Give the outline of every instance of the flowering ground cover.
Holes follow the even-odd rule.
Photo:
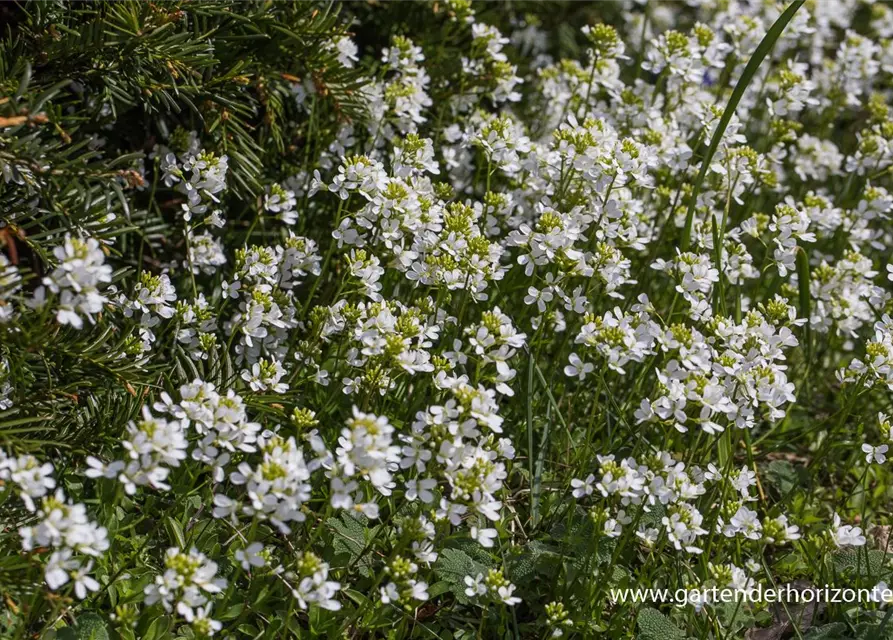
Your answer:
[[[0,5],[0,397],[0,637],[13,639],[406,638],[880,639],[893,637],[890,555],[893,330],[891,286],[893,127],[893,8],[868,2],[540,3],[312,3],[161,0],[157,2],[26,2]],[[861,590],[855,600],[818,602],[724,601],[716,592],[758,588],[813,594],[826,587]],[[668,590],[663,596],[629,597],[636,588]]]

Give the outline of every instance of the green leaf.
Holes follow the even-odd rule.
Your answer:
[[[429,599],[433,600],[435,598],[441,595],[450,591],[451,586],[449,582],[445,581],[439,581],[428,587]]]
[[[156,618],[152,621],[141,640],[159,640],[164,637],[165,637],[171,625],[171,620],[170,616],[164,615]]]
[[[77,617],[74,625],[57,630],[56,637],[62,640],[109,640],[110,637],[107,626],[103,618],[97,614],[90,612],[86,612]]]
[[[812,349],[812,338],[811,323],[808,321],[811,315],[810,271],[808,257],[806,252],[802,247],[798,247],[796,254],[796,265],[798,276],[799,299],[800,311],[800,317],[808,319],[804,326],[804,335],[807,365],[811,367]]]
[[[238,603],[228,608],[219,615],[219,620],[223,621],[227,621],[235,619],[241,614],[244,609],[244,603]]]
[[[640,526],[645,527],[660,527],[663,518],[666,514],[666,508],[661,502],[656,502],[656,504],[651,505],[647,505],[649,511],[645,511],[640,518]]]
[[[730,459],[734,450],[733,431],[727,430],[722,434],[720,435],[717,446],[720,468],[725,468],[729,459]]]
[[[681,640],[685,638],[686,634],[673,624],[667,616],[652,608],[644,608],[639,610],[636,620],[636,623],[639,630],[638,638],[645,640]]]
[[[734,633],[744,628],[748,628],[756,626],[756,621],[749,609],[744,603],[728,602],[723,603],[716,603],[714,607],[717,616],[724,630],[728,633]]]
[[[840,622],[823,625],[813,628],[803,635],[804,640],[836,640],[846,638],[847,626]]]
[[[884,566],[887,554],[879,550],[870,550],[861,547],[857,548],[843,548],[833,554],[832,561],[836,570],[841,573],[851,572],[860,577],[868,577],[877,578],[882,574],[890,572]]]
[[[362,606],[366,606],[372,603],[371,602],[368,597],[359,591],[352,589],[346,589],[341,592],[345,595],[358,605]],[[430,589],[429,592],[430,595]]]
[[[789,494],[797,485],[802,483],[803,479],[795,466],[790,462],[783,460],[774,460],[767,465],[766,470],[766,475],[768,480],[779,492],[783,496]]]
[[[466,595],[464,590],[468,587],[465,583],[465,576],[475,577],[479,574],[486,575],[488,573],[489,567],[475,560],[464,551],[459,549],[449,548],[441,552],[434,566],[435,573],[442,580],[448,583],[451,591],[460,603],[469,603],[470,599]]]
[[[506,563],[507,567],[507,577],[522,590],[531,585],[537,576],[553,577],[560,566],[561,557],[559,553],[541,541],[534,540],[524,547],[521,554],[509,558]]]
[[[169,516],[164,518],[164,526],[172,543],[182,550],[186,549],[187,545],[184,533],[181,526],[178,521]]]
[[[372,559],[368,556],[360,558],[366,548],[368,537],[368,528],[356,518],[346,513],[338,517],[332,517],[326,520],[325,526],[331,530],[331,547],[336,556],[340,556],[342,562],[350,566],[356,563],[361,574],[367,577],[371,575]]]
[[[886,625],[882,624],[877,624],[864,622],[856,625],[851,636],[838,636],[842,639],[845,638],[849,640],[850,637],[856,640],[890,640],[893,636],[893,626],[888,620]]]

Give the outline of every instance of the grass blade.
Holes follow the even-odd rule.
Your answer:
[[[810,272],[807,253],[802,247],[798,247],[796,259],[796,265],[798,276],[799,297],[800,315],[808,320],[804,326],[806,346],[805,344],[807,366],[811,367],[812,349],[812,333],[809,319],[811,315]]]
[[[533,351],[529,351],[529,354],[526,407],[526,422],[528,446],[528,469],[531,486],[533,489],[534,479],[534,457],[533,413],[534,369],[535,364]],[[539,505],[536,493],[532,489],[531,496],[531,516],[533,521],[536,522],[539,514],[538,509]]]

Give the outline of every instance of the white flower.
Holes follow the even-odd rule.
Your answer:
[[[72,559],[72,551],[67,549],[53,553],[49,559],[46,565],[44,574],[47,585],[52,590],[56,590],[68,582],[70,578],[69,571],[79,566],[77,560]]]
[[[871,601],[883,604],[890,604],[893,600],[893,591],[885,581],[881,581],[872,589],[870,597]]]
[[[217,564],[195,549],[185,553],[174,547],[167,549],[165,556],[165,572],[155,577],[155,581],[144,588],[146,605],[151,605],[159,601],[167,612],[175,610],[189,621],[195,614],[194,608],[201,607],[209,602],[208,595],[221,592],[226,585],[226,580],[216,577]]]
[[[90,237],[74,237],[70,234],[66,234],[63,244],[52,250],[58,266],[41,282],[50,291],[58,295],[57,321],[61,324],[69,324],[79,330],[83,327],[82,315],[91,323],[95,322],[94,315],[99,313],[109,299],[100,293],[102,286],[112,281],[112,267],[104,263],[105,255],[98,240]],[[45,296],[44,287],[38,287],[34,294],[36,302],[41,303]]]
[[[580,380],[584,380],[588,374],[594,371],[595,366],[591,363],[584,363],[580,357],[575,353],[571,353],[569,357],[570,364],[564,367],[564,374],[570,377],[576,377]]]
[[[471,538],[475,540],[485,548],[491,548],[494,546],[494,542],[498,536],[497,530],[493,528],[486,528],[480,529],[476,526],[472,526],[470,532]]]
[[[99,591],[100,583],[90,576],[89,573],[92,569],[93,565],[93,560],[88,560],[87,564],[83,565],[72,571],[71,576],[74,580],[75,595],[82,600],[87,597],[88,593]]]
[[[762,525],[757,518],[756,512],[742,505],[733,516],[723,533],[729,537],[733,537],[737,534],[741,534],[748,539],[757,540],[761,538]]]
[[[434,494],[430,491],[437,486],[437,481],[432,478],[424,478],[420,480],[412,479],[406,481],[405,485],[406,489],[405,496],[408,501],[413,501],[417,498],[428,505],[434,501]]]
[[[253,542],[243,549],[238,549],[235,553],[235,558],[241,565],[244,570],[249,570],[253,567],[260,567],[264,566],[266,562],[265,558],[261,555],[264,549],[264,545],[259,542]]]
[[[862,451],[866,454],[866,462],[870,463],[874,462],[878,464],[883,464],[886,459],[886,454],[888,450],[888,445],[884,444],[879,446],[873,446],[864,442],[861,447]]]
[[[335,42],[335,47],[338,53],[338,58],[339,63],[346,67],[352,68],[357,60],[358,49],[355,43],[347,36],[340,36]]]
[[[516,587],[510,584],[497,587],[497,593],[501,602],[509,606],[513,606],[521,602],[521,598],[513,595]]]
[[[547,305],[553,298],[553,294],[548,289],[538,290],[534,287],[528,287],[528,295],[524,297],[524,302],[529,305],[536,304],[540,313],[544,313],[546,311]]]
[[[586,480],[580,480],[575,478],[571,480],[571,487],[573,488],[572,495],[576,498],[582,498],[591,495],[594,490],[595,475],[591,474],[586,477]]]
[[[467,586],[465,590],[466,595],[473,598],[483,595],[487,593],[487,588],[483,581],[483,575],[478,573],[476,577],[469,576],[465,576],[464,581]]]
[[[833,520],[832,528],[830,532],[831,538],[836,546],[862,546],[866,544],[866,539],[860,527],[849,525],[842,525],[840,516],[835,513]]]
[[[410,580],[410,598],[421,601],[425,601],[429,599],[428,588],[428,584],[422,581]]]
[[[25,455],[15,458],[5,458],[3,468],[4,475],[0,475],[0,479],[10,479],[18,489],[21,497],[29,511],[35,511],[34,500],[41,498],[47,494],[56,487],[56,482],[52,475],[54,468],[50,462],[41,463],[33,455]]]
[[[399,602],[400,596],[398,585],[393,582],[389,582],[388,584],[380,588],[380,596],[382,604],[388,604],[392,602]]]

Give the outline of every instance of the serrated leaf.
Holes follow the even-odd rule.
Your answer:
[[[521,554],[509,558],[506,563],[508,578],[521,589],[538,575],[553,577],[560,566],[561,555],[553,548],[540,541],[534,540],[524,547]]]
[[[372,561],[370,557],[361,558],[368,541],[367,534],[368,530],[366,526],[356,518],[347,514],[343,514],[339,517],[330,517],[324,525],[332,532],[331,547],[335,554],[347,565],[356,565],[362,575],[367,576],[371,575]]]
[[[813,628],[803,635],[804,640],[841,640],[847,637],[847,626],[842,623],[832,623]]]
[[[638,638],[645,640],[683,640],[687,635],[677,627],[673,623],[669,618],[655,609],[651,608],[644,608],[639,610],[636,620],[636,623],[639,630]]]
[[[890,640],[893,636],[893,624],[887,624],[861,623],[856,625],[852,637],[853,640]],[[844,638],[850,639],[846,636],[840,636]]]
[[[879,550],[868,550],[861,548],[844,548],[835,552],[832,557],[832,561],[836,570],[841,573],[851,572],[860,577],[878,577],[882,574],[888,572],[884,566],[887,554]]]
[[[666,514],[666,508],[662,503],[658,502],[652,505],[647,505],[648,509],[647,511],[643,511],[638,526],[647,528],[652,527],[660,527],[662,519]]]
[[[108,628],[104,619],[97,614],[90,612],[86,612],[77,616],[73,626],[63,628],[57,631],[57,637],[66,640],[109,640],[109,635]]]
[[[723,628],[732,632],[736,632],[741,629],[755,627],[756,621],[749,608],[743,602],[719,602],[714,605],[714,609],[717,617]]]
[[[469,604],[470,600],[465,593],[466,587],[465,576],[487,575],[489,567],[475,560],[461,549],[449,548],[440,553],[438,559],[434,565],[435,572],[438,577],[449,584],[450,590],[459,602]]]

